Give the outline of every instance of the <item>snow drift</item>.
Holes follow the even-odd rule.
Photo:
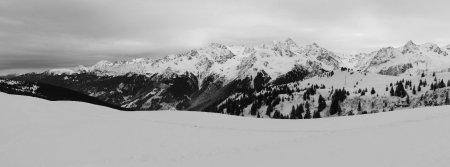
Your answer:
[[[52,102],[30,97],[10,95],[0,93],[1,108],[0,117],[0,166],[25,166],[103,166],[107,167],[122,166],[450,166],[450,106],[430,107],[375,114],[307,120],[285,120],[259,119],[208,113],[175,111],[139,112],[121,112],[109,108],[76,102]]]

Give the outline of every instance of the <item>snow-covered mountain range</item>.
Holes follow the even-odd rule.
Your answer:
[[[366,54],[357,55],[357,58],[359,58],[358,62],[353,68],[361,70],[366,71],[374,72],[386,75],[400,75],[405,73],[413,75],[417,75],[422,73],[424,71],[429,71],[440,72],[449,71],[450,57],[449,55],[450,51],[448,46],[443,48],[443,49],[435,44],[431,43],[427,43],[418,45],[411,41],[408,41],[404,46],[396,48],[390,47],[383,48],[377,51]]]
[[[321,47],[314,43],[310,45],[303,46],[299,46],[291,39],[287,39],[283,41],[274,41],[273,44],[257,46],[252,48],[243,46],[226,46],[221,44],[213,43],[206,47],[192,50],[182,53],[169,55],[161,59],[140,58],[129,61],[121,61],[111,62],[103,60],[94,65],[89,67],[79,66],[73,69],[55,69],[46,71],[51,74],[92,72],[103,75],[123,75],[129,73],[133,73],[150,75],[155,74],[182,74],[188,72],[197,76],[201,80],[211,75],[218,75],[228,80],[250,76],[256,77],[257,73],[263,70],[272,78],[275,78],[290,71],[296,65],[302,65],[306,67],[317,66],[325,70],[333,70],[339,68],[341,63],[336,54]]]
[[[289,71],[296,65],[300,65],[309,66],[314,65],[326,70],[332,70],[341,67],[347,67],[355,70],[368,71],[388,75],[397,75],[406,74],[417,75],[425,71],[448,71],[450,60],[450,45],[444,47],[440,47],[432,43],[427,43],[418,45],[411,41],[400,47],[386,47],[369,53],[349,54],[338,54],[324,48],[315,43],[304,46],[298,46],[293,40],[289,38],[283,41],[275,41],[271,44],[265,44],[253,47],[239,46],[228,46],[216,43],[212,43],[208,46],[203,48],[191,50],[183,53],[169,55],[161,59],[142,58],[134,59],[130,61],[121,61],[111,62],[104,60],[92,66],[88,67],[81,65],[72,69],[53,69],[46,71],[52,74],[93,72],[104,75],[122,75],[127,73],[148,74],[164,74],[171,73],[182,74],[186,72],[192,73],[198,76],[200,80],[212,74],[216,74],[224,77],[228,79],[243,78],[247,76],[256,76],[257,72],[264,70],[271,78],[275,78]]]
[[[54,69],[41,73],[30,73],[8,78],[0,83],[0,91],[15,94],[22,94],[54,100],[73,100],[101,104],[105,102],[105,106],[127,110],[189,110],[213,112],[247,116],[281,118],[306,118],[381,112],[397,108],[449,104],[448,94],[450,85],[450,46],[442,47],[429,43],[418,45],[411,41],[400,47],[386,47],[373,52],[350,55],[336,53],[319,46],[315,43],[300,47],[291,38],[281,41],[275,41],[271,44],[266,44],[253,47],[239,46],[229,46],[213,43],[203,48],[191,50],[183,53],[169,55],[160,59],[141,58],[128,61],[101,61],[91,67],[81,66],[70,69]]]

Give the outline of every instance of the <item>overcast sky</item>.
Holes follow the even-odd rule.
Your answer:
[[[301,45],[315,42],[328,49],[336,52],[351,53],[372,51],[384,46],[400,46],[410,39],[418,43],[432,42],[442,45],[450,44],[450,1],[416,0],[269,0],[118,0],[0,0],[0,71],[7,72],[26,69],[69,67],[80,64],[91,65],[100,60],[118,60],[139,57],[161,57],[167,54],[202,47],[211,42],[217,42],[227,44],[236,44],[253,45],[291,38]]]

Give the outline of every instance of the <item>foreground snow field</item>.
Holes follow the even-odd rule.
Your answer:
[[[450,166],[450,106],[433,107],[398,111],[376,114],[308,120],[277,120],[248,118],[208,113],[173,111],[141,112],[123,112],[103,107],[77,102],[52,102],[30,97],[17,96],[0,93],[0,166],[11,167],[32,166],[59,167],[63,166],[84,167],[100,166],[105,167],[158,166],[272,166],[409,166]]]

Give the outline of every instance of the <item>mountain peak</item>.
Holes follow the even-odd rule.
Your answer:
[[[404,46],[402,52],[403,54],[410,53],[414,53],[417,49],[418,51],[418,46],[411,40],[409,40]]]
[[[314,43],[306,45],[307,48],[320,48],[320,46],[316,43],[314,41]]]
[[[61,68],[59,69],[50,69],[44,72],[44,73],[49,74],[56,75],[67,74],[69,75],[75,73],[74,71],[70,69]]]
[[[440,51],[440,48],[437,44],[433,43],[426,43],[419,46],[424,47],[430,50],[432,50],[439,49]]]
[[[295,47],[299,46],[295,43],[295,41],[290,38],[288,38],[283,41],[274,40],[273,42],[273,46],[275,47],[288,48]]]
[[[109,66],[111,66],[114,64],[111,62],[106,60],[102,60],[96,63],[96,64],[91,67],[94,69],[103,69]]]
[[[412,46],[416,46],[416,44],[411,40],[410,40],[403,46],[407,47]]]
[[[93,66],[102,66],[112,64],[110,61],[106,60],[102,60],[98,62]]]
[[[74,71],[79,72],[85,72],[89,71],[89,68],[83,65],[81,65],[77,66],[74,70]]]
[[[297,46],[296,42],[290,38],[287,38],[285,41],[285,43],[289,46]]]
[[[215,48],[226,49],[227,49],[227,46],[226,46],[222,44],[216,43],[212,42],[214,43],[210,43],[209,47]]]

